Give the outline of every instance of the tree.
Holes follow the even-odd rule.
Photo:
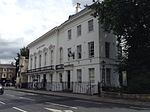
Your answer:
[[[122,46],[121,50],[118,52],[121,53],[120,58],[119,57],[120,61],[119,67],[121,71],[126,69],[127,73],[128,85],[128,89],[132,92],[142,92],[140,91],[146,92],[150,92],[150,81],[150,69],[149,71],[150,63],[150,1],[148,0],[103,0],[102,2],[98,2],[98,1],[94,2],[91,6],[87,6],[90,8],[94,10],[93,16],[97,17],[98,16],[99,21],[102,26],[103,29],[108,32],[112,32],[117,36],[118,44],[118,49],[121,45]]]

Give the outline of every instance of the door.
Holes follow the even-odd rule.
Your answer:
[[[70,71],[71,70],[67,71],[67,83],[69,91],[70,89],[70,85],[71,87],[70,82],[71,82],[70,79],[71,78],[70,75]]]
[[[46,74],[43,74],[43,89],[46,89],[46,85],[47,81],[46,78]]]

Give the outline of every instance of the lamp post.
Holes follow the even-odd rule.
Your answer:
[[[101,78],[102,78],[100,83],[98,83],[99,93],[100,96],[103,96],[103,94],[102,90],[103,92],[102,88],[105,84],[105,66],[106,62],[103,60],[102,62],[101,60],[101,64],[100,62],[102,69],[101,68],[102,72],[100,73],[102,73]]]
[[[103,60],[102,62],[101,60],[102,70],[102,85],[105,86],[105,66],[106,62]]]

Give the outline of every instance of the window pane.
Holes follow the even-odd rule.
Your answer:
[[[81,36],[81,25],[80,25],[78,26],[77,27],[77,36]]]
[[[68,40],[72,39],[71,38],[71,30],[68,30]]]
[[[81,45],[78,45],[77,48],[77,59],[81,59],[82,57],[82,53],[81,55],[82,51]]]
[[[82,70],[81,69],[77,69],[77,82],[81,83],[82,81]]]
[[[105,54],[106,58],[109,58],[110,56],[110,43],[109,42],[105,42]]]
[[[94,42],[89,42],[88,45],[89,54],[89,58],[95,57],[94,56]]]
[[[89,21],[88,22],[88,26],[89,32],[92,31],[93,31],[93,19]]]
[[[96,82],[95,81],[95,69],[93,68],[89,68],[89,81],[92,83]]]

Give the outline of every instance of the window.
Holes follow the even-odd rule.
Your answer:
[[[106,68],[106,82],[107,86],[110,86],[111,84],[111,68]]]
[[[88,44],[89,58],[95,57],[94,56],[94,41],[90,42]]]
[[[93,23],[93,19],[89,21],[88,22],[88,31],[90,32],[94,30]]]
[[[60,65],[63,61],[63,48],[60,48]]]
[[[89,81],[92,83],[96,82],[95,81],[95,69],[93,68],[89,68]]]
[[[72,48],[68,48],[68,60],[70,60],[71,55],[72,57],[71,49]]]
[[[63,82],[62,73],[59,73],[60,84],[61,83]]]
[[[33,61],[31,57],[31,59],[30,62],[31,60],[30,65],[30,69],[32,69],[32,61]]]
[[[108,58],[110,57],[110,43],[109,42],[105,42],[105,57]]]
[[[47,62],[46,64],[47,60],[47,54],[46,51],[44,55],[45,55],[44,65],[46,66]]]
[[[81,69],[77,69],[77,82],[80,83],[82,82],[82,70]]]
[[[78,45],[77,48],[77,59],[81,59],[82,57],[82,49],[81,45]]]
[[[77,36],[81,36],[81,25],[80,25],[78,26],[77,27]]]
[[[41,67],[41,55],[39,55],[39,67]]]
[[[68,30],[68,40],[72,39],[71,38],[71,30],[72,29]]]
[[[50,57],[51,55],[50,60],[52,66],[53,64],[53,56],[54,54],[52,49],[51,52]]]
[[[37,57],[35,56],[34,68],[36,68]]]

